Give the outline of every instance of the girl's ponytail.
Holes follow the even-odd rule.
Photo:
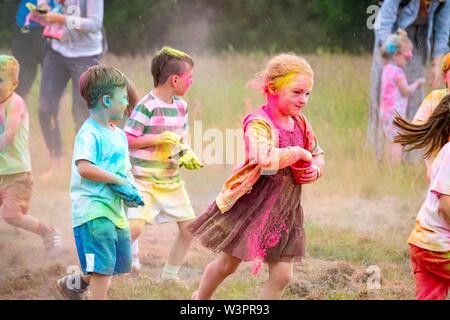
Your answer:
[[[408,151],[415,149],[425,149],[425,157],[428,158],[435,152],[440,150],[449,140],[450,134],[450,95],[446,95],[440,102],[426,123],[420,125],[416,125],[409,122],[398,116],[393,121],[394,125],[400,129],[400,131],[394,139],[394,143],[398,143],[404,146],[409,146],[405,149]]]

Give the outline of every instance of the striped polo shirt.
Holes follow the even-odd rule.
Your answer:
[[[188,120],[187,103],[183,100],[177,97],[173,97],[173,104],[166,103],[155,96],[152,90],[136,106],[126,124],[124,131],[135,136],[155,136],[166,131],[171,131],[185,139],[188,131]],[[181,179],[178,169],[178,160],[169,159],[172,150],[174,146],[170,144],[162,144],[140,149],[130,149],[130,159],[132,166],[132,173],[136,178],[162,185],[170,185],[171,188],[183,185]]]

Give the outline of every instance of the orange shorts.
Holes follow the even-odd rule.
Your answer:
[[[31,197],[33,181],[32,183],[31,173],[27,172],[28,173],[21,173],[9,175],[0,175],[0,215],[4,218],[14,218],[20,215],[23,215],[27,213]]]

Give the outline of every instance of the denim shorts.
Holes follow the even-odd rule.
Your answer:
[[[117,228],[113,222],[105,217],[100,217],[92,220],[84,224],[74,228],[74,234],[76,246],[82,270],[84,274],[96,273],[103,275],[113,275],[131,272],[131,241],[129,228],[123,229]]]

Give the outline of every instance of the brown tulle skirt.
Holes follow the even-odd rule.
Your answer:
[[[261,176],[250,192],[241,197],[230,210],[222,214],[219,210],[215,202],[211,204],[204,214],[196,218],[189,226],[195,237],[204,246],[216,252],[224,252],[243,261],[255,261],[254,272],[258,271],[262,261],[271,262],[279,261],[284,257],[294,257],[301,258],[304,254],[305,239],[303,225],[303,210],[301,204],[301,185],[295,183],[289,168],[284,168],[274,175],[265,175]]]

